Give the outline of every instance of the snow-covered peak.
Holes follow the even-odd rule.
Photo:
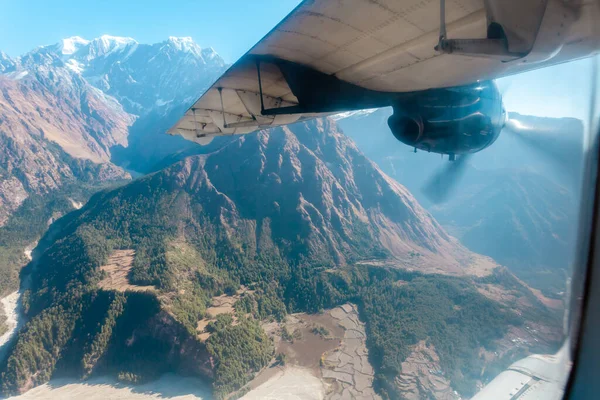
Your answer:
[[[0,50],[0,60],[12,61],[10,57],[7,54]]]
[[[103,35],[98,38],[94,39],[95,41],[99,41],[103,43],[108,46],[125,46],[129,44],[137,44],[138,42],[134,39],[130,37],[122,37],[107,35]]]
[[[128,37],[120,37],[107,35],[103,35],[98,38],[93,39],[89,44],[88,58],[92,58],[100,56],[104,56],[125,50],[127,48],[136,47],[138,43],[135,39]]]
[[[378,110],[380,109],[378,108],[374,108],[370,109],[366,109],[354,111],[343,112],[336,114],[330,116],[330,118],[336,121],[352,117],[365,117],[373,113]]]
[[[213,48],[202,48],[190,37],[169,37],[159,43],[149,44],[138,43],[134,38],[104,35],[88,41],[78,36],[66,38],[55,44],[34,49],[13,62],[7,57],[0,55],[0,74],[5,75],[19,68],[28,71],[32,75],[39,73],[48,75],[47,71],[52,71],[53,78],[49,78],[48,82],[54,82],[64,74],[64,81],[70,79],[76,82],[86,82],[107,94],[115,97],[130,114],[141,115],[155,109],[160,109],[164,113],[202,92],[224,71],[226,64]]]
[[[195,45],[195,43],[191,37],[179,37],[169,36],[168,41],[169,42],[178,47],[182,49],[187,47],[188,48],[194,45]]]
[[[83,47],[89,44],[89,41],[78,36],[75,36],[64,39],[57,45],[60,52],[64,55],[70,55],[74,53]]]
[[[179,51],[188,53],[192,53],[196,55],[200,55],[202,50],[193,40],[191,37],[174,37],[172,36],[168,38],[167,43],[174,48]]]

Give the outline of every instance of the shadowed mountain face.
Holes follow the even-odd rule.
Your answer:
[[[125,204],[133,203],[152,192],[154,204],[170,207],[155,211],[179,222],[191,210],[197,210],[231,238],[243,241],[242,248],[251,253],[260,252],[263,247],[272,249],[285,258],[303,258],[343,264],[351,260],[374,258],[386,254],[403,259],[411,252],[427,254],[433,258],[444,256],[446,263],[456,265],[459,258],[468,253],[453,241],[416,201],[406,189],[385,175],[357,149],[353,142],[340,133],[331,121],[321,120],[239,137],[218,151],[210,154],[193,156],[114,192],[110,198],[105,195],[94,198],[90,206],[98,213],[108,212],[115,201]],[[117,225],[127,223],[124,219],[115,221]]]
[[[389,131],[386,122],[391,113],[391,109],[381,109],[369,114],[359,114],[337,121],[345,134],[353,138],[359,148],[388,174],[409,189],[421,203],[455,236],[472,250],[493,257],[496,261],[509,267],[518,275],[534,285],[554,293],[564,290],[565,275],[570,266],[574,250],[579,195],[583,160],[581,151],[583,127],[581,121],[571,118],[547,118],[518,116],[521,122],[533,126],[553,127],[543,148],[529,145],[509,133],[502,133],[494,145],[473,156],[463,178],[457,186],[455,193],[444,204],[432,205],[421,190],[436,171],[447,166],[448,161],[437,155],[424,152],[413,153],[410,148],[396,141]],[[568,134],[556,135],[554,131]]]
[[[575,251],[577,219],[577,211],[575,197],[570,191],[533,172],[513,170],[512,173],[490,173],[480,185],[473,185],[473,191],[460,194],[446,204],[433,209],[437,219],[465,245],[472,250],[490,256],[500,264],[510,266],[516,274],[537,287],[541,287],[553,294],[564,290],[564,284],[571,268]]]

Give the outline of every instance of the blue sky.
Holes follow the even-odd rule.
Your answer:
[[[202,47],[212,46],[228,62],[233,62],[261,38],[298,4],[300,0],[262,0],[258,1],[238,0],[147,0],[143,1],[137,0],[0,0],[0,49],[11,56],[18,56],[38,46],[55,43],[63,38],[75,35],[90,39],[106,34],[132,37],[142,43],[156,43],[164,40],[169,36],[190,36]]]
[[[587,124],[589,117],[591,93],[591,83],[593,63],[591,58],[589,58],[528,72],[498,80],[500,90],[504,90],[503,97],[506,107],[509,111],[515,111],[526,114],[550,117],[573,117],[581,119]]]

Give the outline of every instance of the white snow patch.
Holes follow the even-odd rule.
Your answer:
[[[211,60],[219,56],[217,52],[211,47],[207,48],[202,49],[202,53],[203,57],[206,57]]]
[[[367,109],[355,111],[342,112],[342,113],[335,114],[330,116],[330,118],[336,121],[351,117],[353,116],[362,117],[369,115],[378,110],[380,108],[374,108],[372,109]]]
[[[6,74],[5,75],[8,79],[15,80],[20,80],[22,79],[29,74],[29,72],[24,70],[20,71],[17,71]]]
[[[70,59],[66,61],[65,66],[69,69],[78,74],[81,74],[84,70],[85,66],[81,63],[74,59]]]
[[[116,52],[120,52],[131,46],[127,55],[128,57],[136,47],[137,48],[138,43],[135,39],[128,37],[120,37],[107,35],[103,35],[91,41],[89,45],[90,47],[90,54],[87,59],[101,56],[105,57]]]
[[[170,36],[167,42],[179,51],[187,53],[191,53],[197,56],[202,56],[202,48],[194,42],[191,37],[176,37]]]
[[[119,46],[123,47],[129,44],[138,44],[138,42],[134,39],[130,37],[122,37],[107,35],[103,35],[96,39],[101,41],[107,45]]]
[[[74,36],[69,38],[63,39],[59,46],[63,55],[70,55],[74,53],[84,46],[91,42],[78,36]]]
[[[130,46],[130,48],[128,52],[123,58],[123,60],[125,60],[129,58],[137,49],[138,48],[138,44],[137,41],[134,45]],[[121,62],[120,60],[119,63]]]
[[[177,37],[169,36],[168,41],[172,44],[179,50],[185,51],[189,51],[194,45],[196,45],[191,37]]]

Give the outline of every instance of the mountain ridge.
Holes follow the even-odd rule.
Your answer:
[[[180,113],[180,107],[203,90],[212,78],[225,66],[224,62],[212,48],[202,49],[189,38],[171,38],[153,45],[139,44],[135,39],[105,35],[89,41],[77,36],[63,39],[60,43],[38,47],[14,59],[0,52],[0,133],[6,146],[8,140],[17,148],[4,156],[0,166],[6,176],[0,183],[3,199],[0,205],[1,224],[16,210],[29,193],[40,194],[60,188],[62,180],[73,180],[73,174],[57,155],[52,155],[45,141],[54,143],[71,158],[86,160],[101,166],[99,181],[128,178],[129,174],[116,166],[115,159],[128,169],[132,159],[140,158],[152,164],[173,151],[188,148],[191,144],[181,140],[163,137],[166,127],[150,128],[166,115]],[[34,155],[46,161],[42,164],[34,163]],[[136,97],[151,99],[142,105]]]

